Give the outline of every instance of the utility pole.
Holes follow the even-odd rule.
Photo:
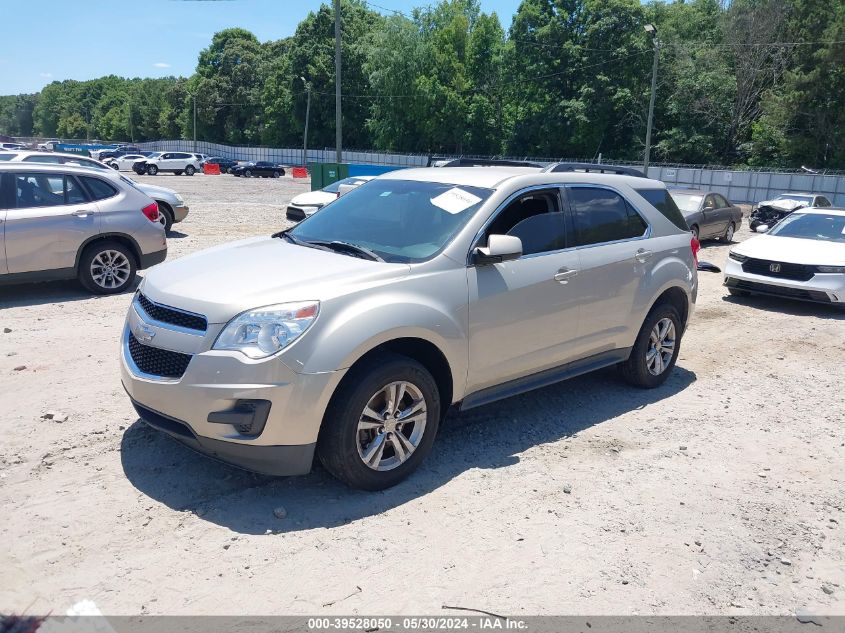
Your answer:
[[[335,72],[336,88],[335,92],[336,110],[336,163],[342,163],[342,117],[341,94],[341,23],[340,0],[334,0],[335,34]]]
[[[651,35],[653,43],[654,52],[651,83],[651,91],[648,115],[643,168],[644,174],[648,177],[648,169],[650,160],[651,140],[654,110],[656,94],[659,48],[659,41],[657,35],[657,28],[652,24],[646,24],[644,27],[645,31]]]
[[[196,93],[192,94],[193,102],[193,152],[197,152],[197,129],[196,125],[197,119],[197,114]]]
[[[304,131],[303,150],[303,166],[307,168],[307,148],[308,132],[310,112],[311,86],[302,75],[300,78],[302,81],[306,90],[307,95],[307,99],[305,121]]]

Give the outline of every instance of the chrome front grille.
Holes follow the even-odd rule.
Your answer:
[[[205,332],[208,326],[207,320],[204,316],[184,311],[155,303],[151,301],[140,292],[136,296],[136,302],[145,313],[152,319],[158,322],[177,326],[183,328],[200,332]]]

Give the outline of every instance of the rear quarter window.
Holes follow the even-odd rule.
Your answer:
[[[93,200],[103,200],[117,195],[118,190],[110,184],[97,178],[82,176],[81,179],[90,193]]]
[[[691,231],[683,215],[672,198],[668,190],[664,189],[636,189],[637,193],[645,199],[678,228],[686,232]]]

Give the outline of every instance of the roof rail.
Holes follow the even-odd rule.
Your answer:
[[[541,164],[529,161],[498,159],[470,158],[459,158],[446,161],[435,161],[441,163],[438,167],[462,167],[485,166],[525,167],[529,167],[542,168]]]
[[[640,171],[633,168],[615,165],[610,165],[594,163],[580,163],[562,162],[551,164],[544,168],[543,172],[573,172],[577,171],[602,173],[624,175],[644,178],[648,177]]]

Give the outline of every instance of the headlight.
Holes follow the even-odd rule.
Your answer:
[[[230,321],[217,338],[212,348],[218,350],[236,350],[253,359],[265,358],[282,350],[305,332],[317,318],[319,311],[319,302],[305,302],[274,305],[250,310],[239,315]]]
[[[845,273],[845,266],[816,266],[818,273]]]
[[[180,206],[184,204],[184,200],[182,196],[176,193],[175,198],[179,205]]]
[[[744,262],[749,258],[746,256],[732,251],[730,252],[729,253],[729,258],[739,262]]]

